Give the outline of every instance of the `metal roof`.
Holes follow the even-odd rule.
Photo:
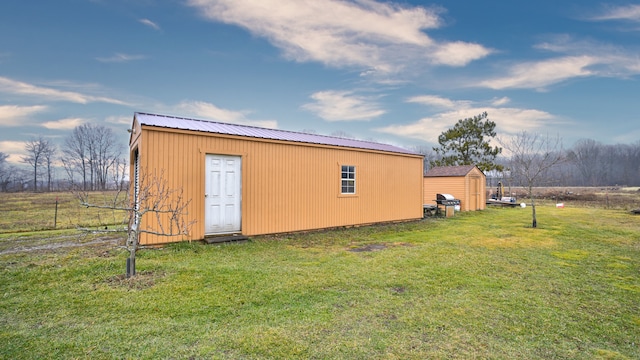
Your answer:
[[[461,176],[465,176],[472,170],[477,166],[475,165],[462,165],[458,166],[449,166],[435,167],[430,169],[424,176],[427,177],[446,177]]]
[[[170,116],[135,112],[134,117],[141,125],[175,129],[188,130],[229,135],[234,135],[255,138],[296,142],[303,143],[327,145],[351,148],[363,149],[397,153],[416,155],[422,155],[415,152],[391,145],[365,141],[289,131],[234,124]]]

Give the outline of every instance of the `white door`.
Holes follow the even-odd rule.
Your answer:
[[[237,156],[217,155],[208,155],[206,156],[205,201],[205,234],[229,233],[240,232],[241,228],[241,157]]]

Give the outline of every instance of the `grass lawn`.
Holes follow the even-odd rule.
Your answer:
[[[488,209],[482,212],[458,213],[453,218],[289,235],[257,237],[246,243],[221,245],[186,243],[140,252],[137,259],[138,277],[123,280],[126,253],[111,244],[0,254],[0,359],[68,358],[115,359],[201,358],[212,359],[640,359],[640,216],[617,210],[538,206],[538,229],[531,229],[531,208]]]

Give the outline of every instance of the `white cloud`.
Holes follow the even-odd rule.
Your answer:
[[[613,138],[612,141],[619,143],[626,144],[624,143],[630,144],[637,143],[638,139],[640,139],[640,129],[636,128],[618,135]]]
[[[0,151],[2,152],[9,153],[24,152],[25,141],[0,141]]]
[[[26,155],[25,148],[25,142],[21,141],[0,141],[0,152],[2,152],[9,155],[6,162],[17,164],[22,162],[22,156]]]
[[[97,61],[108,63],[120,63],[133,61],[145,59],[146,57],[143,55],[134,55],[119,53],[117,53],[109,57],[100,57],[96,58]]]
[[[522,88],[526,88],[543,89],[548,86],[575,77],[584,77],[594,75],[594,71],[590,70],[589,67],[598,63],[597,59],[589,56],[569,56],[565,57],[557,58],[536,62],[527,62],[515,65],[510,68],[507,76],[481,81],[479,85],[493,89]]]
[[[339,121],[368,120],[382,115],[386,112],[379,108],[378,104],[374,102],[372,98],[354,95],[351,91],[322,91],[314,93],[311,97],[315,102],[303,105],[302,108],[312,112],[323,119],[329,121]]]
[[[246,118],[250,111],[239,111],[223,109],[216,106],[210,103],[198,101],[183,101],[175,107],[176,111],[186,115],[184,116],[192,116],[198,118],[210,119],[215,121],[261,127],[268,128],[277,128],[277,121],[267,120],[253,120]]]
[[[288,0],[263,0],[259,2],[248,0],[189,0],[188,4],[200,10],[205,18],[243,27],[257,36],[266,38],[275,46],[281,49],[287,58],[298,62],[315,61],[335,67],[360,67],[383,74],[396,72],[408,67],[415,67],[429,63],[440,65],[461,66],[487,55],[492,51],[480,45],[461,41],[447,42],[436,42],[423,31],[441,27],[440,10],[429,8],[369,0],[347,1],[340,0],[312,1]]]
[[[640,22],[640,4],[630,4],[632,5],[620,6],[610,6],[606,7],[603,13],[595,16],[591,17],[591,20],[603,21],[604,20],[628,20],[638,22]]]
[[[510,102],[511,100],[507,97],[503,97],[501,98],[493,99],[490,103],[494,106],[501,106],[506,104]]]
[[[440,134],[451,126],[438,117],[427,117],[419,120],[419,121],[409,124],[403,125],[399,124],[395,124],[384,127],[373,129],[376,131],[403,137],[417,139],[437,143],[437,139]]]
[[[20,95],[35,96],[47,101],[66,101],[76,103],[85,104],[93,102],[100,102],[121,105],[127,105],[125,102],[112,98],[88,95],[71,91],[60,90],[52,88],[38,86],[14,80],[4,77],[0,77],[0,92]]]
[[[457,41],[455,42],[447,43],[437,46],[433,54],[433,63],[440,65],[460,66],[464,66],[474,60],[483,58],[489,55],[492,51],[478,44],[476,44]]]
[[[47,110],[47,107],[42,105],[30,106],[2,105],[0,108],[0,126],[22,126],[29,123],[28,118],[32,115]]]
[[[489,113],[489,118],[497,124],[496,128],[503,132],[514,134],[524,130],[531,131],[535,131],[549,125],[550,124],[559,121],[557,117],[545,111],[534,109],[527,109],[503,107],[505,108],[487,108],[483,110]],[[478,109],[476,115],[481,113],[482,109]]]
[[[154,22],[148,19],[144,18],[137,20],[144,25],[149,27],[155,30],[160,30],[160,26]]]
[[[54,121],[49,121],[42,123],[42,126],[48,129],[59,130],[67,130],[72,129],[85,123],[87,120],[80,118],[67,118]]]
[[[418,96],[410,99],[414,102],[429,105],[436,105],[445,104],[446,111],[423,118],[413,123],[402,125],[397,124],[374,129],[379,132],[437,143],[438,136],[443,132],[453,127],[459,120],[473,117],[487,111],[489,120],[496,122],[496,132],[503,134],[514,134],[523,130],[534,131],[559,120],[553,115],[541,110],[506,107],[500,107],[496,105],[485,107],[478,106],[469,101],[452,100],[436,96]],[[495,103],[508,103],[508,97],[492,101]],[[463,106],[455,106],[459,103]]]
[[[640,59],[636,48],[622,47],[590,40],[582,40],[566,35],[554,35],[547,41],[534,45],[535,49],[560,55],[555,57],[537,61],[527,61],[508,66],[503,66],[506,70],[506,75],[498,76],[478,82],[474,81],[470,86],[480,86],[495,89],[523,88],[543,90],[547,87],[573,78],[586,77],[607,77],[626,78],[640,74]]]
[[[422,95],[412,97],[406,100],[406,102],[413,103],[417,103],[438,108],[448,109],[461,108],[468,108],[472,102],[466,101],[456,101],[438,96],[434,95]]]
[[[132,116],[110,116],[105,119],[106,123],[121,125],[131,125],[132,121]]]
[[[638,56],[637,49],[626,47],[622,47],[590,40],[576,40],[569,36],[564,35],[555,37],[548,41],[535,45],[535,48],[576,57],[579,56],[589,57],[592,62],[590,68],[594,76],[611,77],[625,77],[640,74],[640,59]]]

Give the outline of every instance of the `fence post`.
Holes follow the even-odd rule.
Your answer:
[[[56,196],[55,208],[54,221],[54,229],[58,228],[57,227],[57,220],[58,204],[58,196]]]

